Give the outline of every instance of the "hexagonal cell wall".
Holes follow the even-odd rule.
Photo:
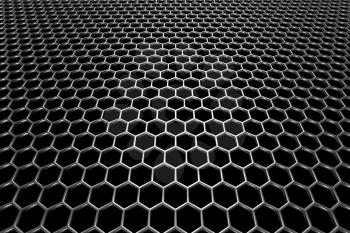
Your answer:
[[[9,232],[216,232],[350,232],[350,35],[349,1],[342,0],[101,0],[1,0],[0,5],[0,232]]]

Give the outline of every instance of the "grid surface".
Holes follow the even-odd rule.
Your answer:
[[[2,0],[0,4],[0,232],[112,232],[143,232],[350,232],[350,48],[349,1],[329,0],[156,0]]]

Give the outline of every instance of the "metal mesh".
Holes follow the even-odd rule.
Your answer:
[[[350,232],[350,52],[349,1],[329,0],[234,0],[28,0],[2,0],[0,4],[0,231],[9,232],[240,232]]]

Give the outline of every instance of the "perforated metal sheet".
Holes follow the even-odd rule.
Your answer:
[[[240,232],[350,232],[350,54],[349,1],[329,0],[237,0],[146,0],[1,0],[0,5],[0,231],[9,232]]]

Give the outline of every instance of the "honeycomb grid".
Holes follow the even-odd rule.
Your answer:
[[[261,232],[350,232],[350,218],[350,2],[345,0],[50,0],[2,0],[0,4],[0,232]]]

